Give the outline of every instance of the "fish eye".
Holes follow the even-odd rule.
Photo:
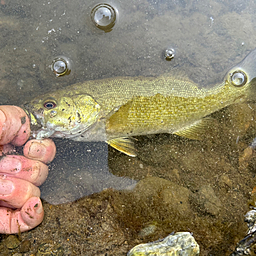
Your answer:
[[[238,71],[234,71],[234,72],[230,74],[230,80],[232,84],[233,85],[237,87],[240,87],[246,84],[247,82],[247,76],[243,71],[239,70]]]
[[[47,109],[51,109],[56,107],[56,103],[53,101],[47,101],[44,103],[44,107]]]

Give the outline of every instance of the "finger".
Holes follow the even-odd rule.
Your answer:
[[[5,177],[3,174],[1,178],[0,176],[0,205],[4,206],[9,205],[13,207],[14,208],[21,208],[29,198],[36,196],[36,197],[40,197],[40,192],[39,188],[27,181],[20,179],[19,179],[12,177]]]
[[[20,146],[22,145],[29,139],[31,130],[30,129],[30,120],[24,111],[20,108],[15,106],[19,111],[21,116],[21,122],[22,124],[16,136],[11,142],[13,145]]]
[[[0,156],[4,155],[9,154],[15,153],[16,151],[14,146],[10,144],[6,144],[4,145],[0,145]]]
[[[3,105],[1,106],[0,107],[0,145],[8,144],[9,142],[13,141],[14,144],[19,146],[24,144],[29,137],[30,135],[30,124],[29,119],[26,114],[21,108],[14,106],[9,106]]]
[[[32,160],[22,156],[16,155],[7,155],[9,156],[5,156],[0,159],[0,172],[1,174],[5,174],[9,177],[13,177],[25,180],[37,186],[39,186],[46,180],[48,173],[48,166],[39,161]]]
[[[41,161],[45,163],[49,163],[50,162],[54,159],[56,152],[56,147],[54,143],[51,139],[45,139],[43,140],[32,140],[28,141],[24,147],[23,151],[24,155],[25,156],[32,159]]]
[[[35,227],[41,223],[43,219],[44,215],[43,207],[41,201],[38,197],[32,197],[25,203],[21,209],[17,210],[12,210],[8,208],[4,207],[0,208],[0,233],[6,234],[10,234],[23,232],[31,229]]]

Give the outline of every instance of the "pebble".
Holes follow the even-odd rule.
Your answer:
[[[18,238],[14,235],[10,235],[6,238],[5,242],[5,246],[9,249],[13,249],[17,248],[20,244],[21,243]]]
[[[38,250],[36,254],[36,256],[63,256],[64,254],[62,246],[53,242],[46,242],[39,245]]]
[[[232,186],[232,182],[227,175],[223,174],[224,175],[221,175],[220,179],[220,183],[229,187],[230,189]]]
[[[20,247],[20,252],[25,253],[25,252],[29,252],[31,246],[31,242],[29,240],[25,240],[21,242]]]
[[[153,234],[157,230],[157,226],[153,224],[152,224],[150,225],[149,225],[144,228],[140,231],[138,235],[140,236],[138,237],[142,237],[142,238]]]

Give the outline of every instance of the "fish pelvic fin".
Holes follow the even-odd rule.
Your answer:
[[[129,156],[136,157],[137,155],[136,150],[134,145],[134,141],[130,138],[122,137],[121,138],[117,138],[106,141],[106,143],[110,145],[110,146],[123,153]]]
[[[178,131],[173,133],[179,136],[194,140],[203,140],[207,135],[212,134],[212,131],[215,126],[216,128],[217,122],[217,120],[211,117],[206,117],[202,119],[197,121],[194,123],[186,127],[185,127]]]

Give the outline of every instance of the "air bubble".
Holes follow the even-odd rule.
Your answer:
[[[53,59],[51,66],[50,65],[52,72],[56,75],[54,76],[58,77],[66,75],[69,75],[71,71],[71,64],[69,59],[63,56],[61,56]]]
[[[91,16],[92,20],[96,27],[106,32],[110,32],[114,26],[116,21],[116,12],[114,8],[111,5],[107,4],[98,4],[93,8],[91,12]]]
[[[236,71],[234,72],[230,75],[230,78],[231,82],[234,86],[239,87],[245,85],[247,81],[247,77],[245,73],[242,71]]]
[[[164,54],[165,58],[167,61],[171,61],[175,56],[175,50],[173,48],[169,48],[165,50]]]

